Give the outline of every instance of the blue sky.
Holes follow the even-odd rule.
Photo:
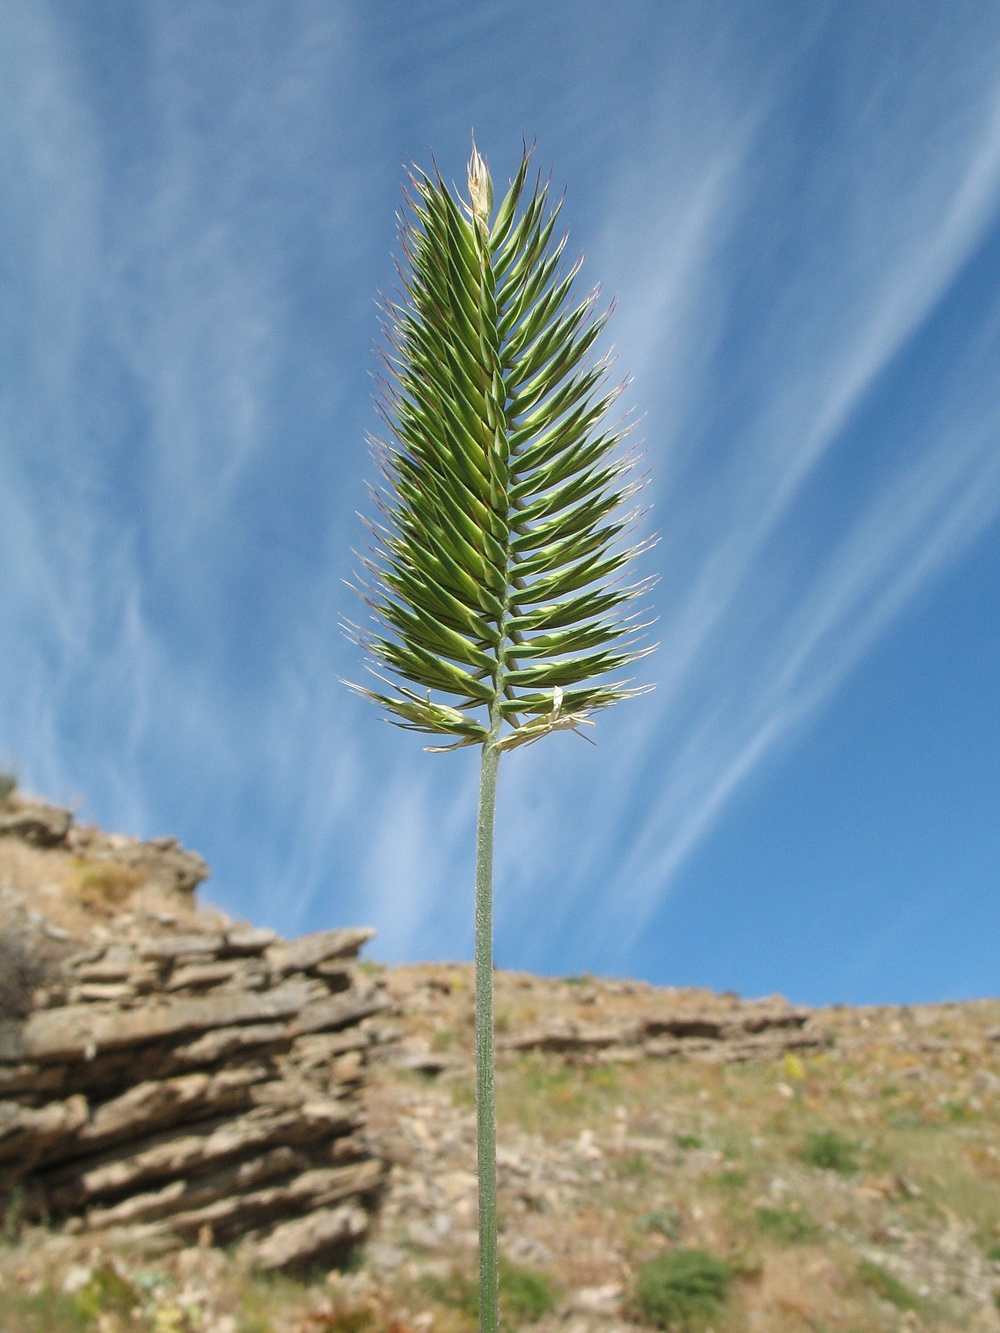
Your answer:
[[[643,665],[658,689],[601,716],[592,749],[566,733],[504,759],[498,816],[496,954],[500,965],[557,974],[590,971],[820,1002],[919,1001],[997,993],[1000,751],[1000,8],[986,0],[944,6],[912,0],[477,3],[293,0],[10,0],[0,23],[0,760],[32,787],[113,829],[180,836],[214,867],[206,895],[230,912],[292,933],[351,922],[379,927],[372,954],[390,961],[471,956],[475,754],[432,756],[338,683],[362,669],[338,622],[355,616],[351,548],[361,545],[379,291],[391,288],[404,163],[438,161],[446,178],[463,180],[472,128],[499,184],[514,171],[524,135],[559,189],[584,291],[597,282],[617,306],[606,335],[631,383],[648,468],[659,651]]]

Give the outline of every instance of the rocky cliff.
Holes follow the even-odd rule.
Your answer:
[[[12,794],[0,805],[0,1202],[10,1216],[149,1245],[238,1242],[242,1253],[258,1267],[279,1268],[341,1253],[365,1234],[386,1166],[365,1144],[359,1091],[369,1053],[383,1038],[376,1018],[386,1007],[385,991],[356,962],[371,929],[335,929],[291,940],[195,907],[192,891],[208,873],[203,861],[168,838],[145,842],[76,828],[70,813]]]

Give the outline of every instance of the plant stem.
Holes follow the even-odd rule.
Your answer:
[[[492,735],[483,745],[478,817],[475,928],[476,1024],[476,1084],[479,1214],[480,1278],[479,1333],[499,1333],[499,1291],[497,1235],[496,1153],[494,1066],[492,920],[492,881],[494,820],[499,753]]]

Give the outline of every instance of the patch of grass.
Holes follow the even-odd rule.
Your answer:
[[[621,1072],[613,1066],[575,1066],[552,1054],[532,1052],[518,1055],[501,1066],[497,1079],[498,1116],[501,1124],[515,1123],[531,1134],[538,1132],[551,1139],[571,1134],[602,1120],[609,1114],[609,1101],[620,1094]]]
[[[98,1323],[101,1316],[113,1316],[120,1320],[129,1319],[134,1311],[141,1307],[142,1301],[140,1293],[131,1281],[120,1274],[111,1262],[106,1262],[95,1268],[86,1284],[76,1293],[74,1300],[77,1310],[89,1322]]]
[[[68,877],[66,887],[77,900],[86,906],[97,909],[114,911],[124,905],[133,893],[144,881],[144,874],[137,868],[118,861],[97,861],[79,857],[74,860],[73,868]]]
[[[968,1123],[979,1118],[978,1114],[965,1102],[951,1099],[945,1099],[942,1104],[943,1113],[948,1120],[954,1123]]]
[[[864,1285],[874,1292],[881,1299],[886,1300],[900,1309],[920,1309],[921,1302],[904,1284],[882,1267],[868,1260],[862,1260],[858,1266],[858,1275]]]
[[[817,1239],[820,1233],[817,1223],[807,1214],[797,1210],[761,1206],[756,1209],[754,1214],[758,1230],[763,1235],[789,1244],[802,1243]]]
[[[524,1087],[527,1092],[533,1094],[548,1094],[557,1089],[575,1086],[578,1081],[576,1072],[571,1066],[544,1060],[537,1056],[529,1056],[525,1061],[522,1071]]]
[[[644,1152],[633,1152],[618,1160],[616,1164],[616,1170],[619,1175],[627,1178],[644,1176],[649,1171],[649,1160]]]
[[[366,975],[371,976],[380,976],[385,974],[388,969],[386,964],[376,961],[368,959],[362,959],[356,965],[357,969]]]
[[[581,975],[572,975],[566,976],[563,980],[565,985],[574,986],[588,986],[592,985],[594,981],[594,977],[590,974],[585,973]]]
[[[238,1328],[240,1333],[272,1333],[272,1323],[262,1315],[254,1313],[242,1315]]]
[[[743,1168],[735,1167],[728,1167],[709,1177],[707,1183],[724,1188],[739,1188],[747,1184],[749,1180],[749,1172]]]
[[[6,1289],[0,1292],[0,1325],[5,1333],[92,1333],[93,1323],[89,1316],[80,1311],[74,1298],[50,1287],[45,1287],[38,1293],[29,1293]]]
[[[859,1166],[858,1156],[860,1151],[860,1144],[846,1138],[834,1130],[813,1131],[807,1134],[799,1156],[804,1163],[823,1169],[833,1170],[840,1174],[847,1175],[855,1173]]]
[[[472,1319],[478,1319],[479,1299],[478,1284],[473,1280],[456,1272],[445,1278],[432,1274],[425,1275],[421,1281],[421,1285],[428,1296],[439,1304],[454,1309]]]
[[[639,1316],[659,1328],[684,1333],[705,1327],[707,1321],[720,1310],[728,1295],[731,1270],[725,1262],[700,1249],[677,1249],[641,1265],[636,1277],[633,1295],[635,1309]]]
[[[18,785],[18,780],[16,776],[9,772],[0,772],[0,803],[5,801],[16,792]]]
[[[611,1064],[605,1065],[584,1066],[583,1075],[584,1083],[588,1088],[600,1093],[617,1092],[621,1085],[621,1074],[619,1068]]]
[[[534,1322],[549,1312],[555,1303],[555,1296],[551,1281],[545,1274],[501,1261],[499,1279],[501,1312],[504,1317],[512,1316],[520,1320]]]
[[[518,1266],[501,1259],[499,1275],[500,1310],[504,1324],[509,1320],[535,1322],[551,1310],[555,1302],[555,1294],[550,1279],[542,1273]],[[451,1308],[471,1319],[477,1319],[479,1312],[479,1297],[478,1282],[457,1272],[444,1279],[433,1275],[425,1277],[422,1284],[426,1293],[440,1304]]]
[[[691,1133],[677,1133],[674,1137],[675,1142],[678,1147],[684,1150],[693,1149],[701,1149],[704,1145],[703,1141],[698,1135]]]
[[[884,1121],[887,1128],[902,1130],[921,1130],[933,1127],[933,1122],[927,1119],[919,1109],[907,1108],[886,1115]]]
[[[640,1230],[657,1232],[671,1240],[675,1240],[679,1237],[682,1220],[681,1215],[676,1208],[657,1208],[636,1219],[635,1226]]]
[[[991,1245],[985,1252],[985,1257],[990,1261],[1000,1263],[1000,1241]]]

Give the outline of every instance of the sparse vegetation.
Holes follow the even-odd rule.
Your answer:
[[[900,1309],[920,1309],[921,1302],[902,1282],[882,1267],[868,1260],[862,1260],[858,1266],[858,1275],[864,1285],[871,1289],[880,1299],[887,1301]]]
[[[776,1239],[782,1243],[793,1244],[812,1241],[818,1238],[820,1230],[815,1221],[801,1210],[760,1206],[755,1209],[755,1217],[758,1229],[762,1236]]]
[[[76,857],[66,885],[69,893],[87,907],[100,911],[119,911],[143,881],[143,874],[140,870],[123,862],[111,860],[92,860]]]
[[[517,1328],[522,1321],[534,1322],[550,1311],[555,1301],[553,1285],[545,1274],[501,1260],[499,1270],[500,1316],[503,1324]],[[451,1308],[473,1320],[479,1317],[479,1291],[477,1282],[462,1274],[454,1272],[445,1279],[432,1275],[424,1280],[424,1290],[439,1304]]]
[[[636,1276],[634,1300],[637,1313],[658,1328],[683,1333],[703,1327],[712,1316],[717,1313],[727,1298],[730,1280],[730,1266],[704,1250],[696,1249],[677,1249],[643,1264]]]
[[[680,1234],[681,1222],[681,1216],[677,1208],[657,1208],[648,1213],[641,1216],[636,1220],[637,1229],[658,1233],[671,1240],[676,1240]]]
[[[9,772],[0,772],[0,804],[5,801],[16,792],[18,785],[18,781],[15,775]]]
[[[789,1078],[783,1056],[734,1064],[642,1058],[618,1064],[582,1063],[557,1052],[501,1051],[497,1072],[501,1168],[502,1327],[506,1330],[553,1329],[584,1291],[612,1318],[669,1330],[638,1307],[638,1274],[679,1254],[699,1252],[724,1268],[728,1281],[707,1288],[711,1312],[678,1306],[678,1274],[663,1283],[674,1330],[721,1333],[835,1333],[947,1333],[991,1324],[1000,1283],[1000,1039],[1000,1001],[915,1013],[915,1037],[899,1034],[893,1009],[872,1020],[848,1010],[822,1016],[839,1036],[835,1046],[801,1056],[803,1096],[778,1090]],[[433,1048],[435,1031],[452,1032],[455,1063],[435,1079],[407,1069],[380,1065],[371,1090],[372,1122],[400,1154],[399,1212],[387,1213],[360,1268],[331,1286],[323,1272],[302,1280],[248,1276],[216,1249],[202,1252],[208,1275],[191,1283],[170,1255],[123,1261],[118,1270],[138,1295],[127,1319],[111,1285],[86,1284],[100,1317],[87,1320],[62,1288],[68,1262],[99,1266],[88,1248],[73,1261],[31,1259],[36,1229],[11,1227],[0,1251],[0,1329],[29,1333],[213,1333],[224,1312],[235,1317],[235,1333],[474,1333],[476,1321],[473,1096],[467,1017],[472,1001],[469,968],[424,966],[385,974],[408,1035]],[[564,1014],[576,1020],[578,993],[560,980],[499,974],[496,993],[517,1031],[525,1009],[536,1008],[541,1023]],[[602,1023],[661,1002],[649,989],[627,1000],[595,980]],[[967,1104],[975,1118],[951,1119],[946,1101]],[[187,1307],[188,1292],[200,1290],[211,1306]],[[396,1251],[396,1263],[382,1267],[378,1245]]]
[[[0,1295],[0,1307],[3,1317],[3,1333],[94,1333],[94,1321],[81,1311],[74,1299],[46,1282],[34,1291],[5,1289]]]
[[[834,1130],[812,1131],[806,1135],[800,1156],[803,1162],[814,1167],[831,1170],[843,1175],[851,1175],[859,1169],[860,1144],[846,1138]]]
[[[115,1265],[109,1261],[95,1268],[87,1281],[75,1295],[74,1301],[77,1311],[88,1324],[97,1324],[103,1315],[105,1323],[109,1315],[118,1323],[132,1320],[133,1313],[141,1313],[142,1297],[135,1285],[121,1273]]]
[[[535,1321],[547,1314],[554,1305],[555,1297],[551,1280],[543,1273],[501,1261],[500,1269],[500,1292],[501,1314],[520,1320]]]

